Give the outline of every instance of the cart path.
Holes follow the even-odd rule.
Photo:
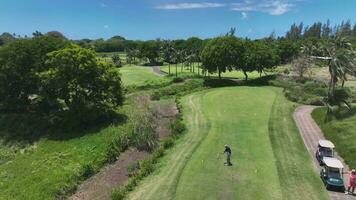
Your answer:
[[[320,139],[325,139],[323,133],[314,120],[311,115],[311,113],[317,106],[299,106],[295,111],[293,115],[295,121],[303,140],[305,145],[311,156],[317,173],[319,173],[320,167],[315,157],[315,153],[317,149],[317,144]],[[346,195],[340,192],[328,191],[330,198],[334,200],[355,200],[356,196]],[[335,151],[335,157],[341,161],[345,167],[345,171],[349,169],[342,158]],[[344,176],[345,183],[348,184],[348,177]]]
[[[166,73],[162,71],[161,72],[160,66],[152,66],[152,68],[153,72],[160,76],[164,76],[168,74]]]

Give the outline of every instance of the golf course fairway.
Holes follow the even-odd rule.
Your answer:
[[[272,87],[225,87],[227,88],[212,89],[192,94],[182,98],[183,112],[184,121],[187,126],[187,131],[157,164],[157,168],[153,174],[146,178],[129,194],[128,199],[243,199],[328,199],[325,189],[320,181],[293,121],[292,116],[294,105],[285,99],[281,89]],[[225,144],[229,144],[232,150],[232,166],[224,166],[225,157],[223,153]]]

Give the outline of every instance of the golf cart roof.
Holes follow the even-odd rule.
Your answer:
[[[340,169],[344,168],[344,167],[340,160],[336,159],[337,158],[324,157],[323,160],[326,166],[332,168],[336,168]]]
[[[335,146],[331,141],[327,140],[319,140],[319,143],[318,141],[319,146],[327,148],[335,148]]]

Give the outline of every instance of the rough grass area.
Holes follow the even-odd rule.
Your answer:
[[[110,126],[99,131],[95,131],[86,135],[80,137],[67,140],[59,140],[41,139],[30,147],[25,150],[18,151],[10,160],[0,165],[0,199],[17,199],[21,200],[28,199],[54,199],[74,189],[74,186],[82,179],[89,176],[104,164],[107,158],[106,154],[110,143],[115,138],[122,132],[126,131],[124,126]]]
[[[350,112],[342,111],[332,118],[328,121],[325,120],[326,112],[326,108],[317,108],[312,112],[312,116],[324,133],[326,138],[332,141],[336,145],[336,150],[350,167],[351,168],[356,168],[356,162],[355,158],[356,152],[356,108],[354,105]]]
[[[153,72],[152,68],[150,67],[144,67],[136,66],[132,65],[132,66],[127,65],[119,69],[121,74],[122,74],[122,79],[123,83],[125,86],[136,85],[143,85],[151,81],[162,80],[162,81],[167,78],[163,77],[162,77]]]
[[[150,176],[143,180],[135,190],[129,194],[129,199],[328,199],[316,172],[313,169],[311,161],[292,119],[293,105],[286,100],[283,96],[282,90],[271,87],[227,87],[225,88],[207,90],[187,96],[182,99],[184,120],[187,126],[187,132],[167,154],[160,161],[155,172]],[[223,165],[225,157],[222,153],[226,142],[232,147],[232,167],[227,167]]]

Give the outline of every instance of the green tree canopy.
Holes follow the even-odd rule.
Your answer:
[[[242,42],[237,38],[233,36],[223,36],[225,37],[220,37],[212,39],[213,40],[208,41],[202,52],[201,57],[202,62],[204,69],[211,73],[218,72],[220,79],[221,77],[221,73],[232,70],[236,65],[242,61],[244,51],[244,47]]]
[[[51,100],[64,101],[66,107],[73,111],[81,111],[86,110],[111,108],[122,104],[123,99],[120,74],[113,63],[101,62],[96,60],[95,52],[75,46],[72,46],[67,48],[49,53],[47,59],[46,63],[49,67],[47,71],[41,72],[40,76],[44,89],[44,96]]]
[[[68,45],[68,42],[61,39],[50,36],[43,36],[39,37],[36,37],[32,39],[18,39],[0,49],[0,103],[3,109],[21,112],[29,110],[33,103],[33,98],[39,95],[41,87],[37,75],[40,72],[48,69],[45,64],[46,54],[53,51],[61,49]]]

